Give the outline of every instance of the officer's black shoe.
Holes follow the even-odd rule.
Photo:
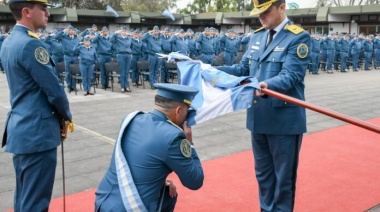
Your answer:
[[[345,70],[341,71],[341,73],[347,73],[347,71],[343,71]]]
[[[154,86],[151,86],[152,91],[153,90],[154,90],[158,89]]]
[[[315,72],[313,72],[312,75],[319,75],[319,73]]]
[[[106,90],[108,88],[112,88],[109,86],[101,86],[103,87],[101,88]]]
[[[70,94],[72,91],[76,91],[72,88],[68,87],[67,90]]]

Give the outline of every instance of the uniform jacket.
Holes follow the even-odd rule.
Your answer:
[[[314,52],[319,54],[321,50],[321,43],[320,39],[318,39],[312,38],[310,51],[313,52]]]
[[[170,41],[173,45],[173,51],[175,51],[179,52],[183,54],[188,54],[190,50],[189,49],[188,45],[188,41],[185,37],[182,39],[175,35],[173,35],[170,39]]]
[[[78,44],[78,45],[74,50],[76,51],[80,58],[80,63],[82,64],[91,65],[96,63],[98,59],[97,57],[96,48],[90,45],[88,48],[83,44]]]
[[[74,49],[77,45],[80,42],[78,37],[76,36],[78,35],[68,36],[70,35],[66,33],[63,31],[59,31],[54,37],[54,38],[62,43],[63,51],[64,51],[64,55],[73,56],[77,56],[77,54],[75,54]]]
[[[149,211],[156,211],[159,202],[160,192],[168,175],[173,171],[177,174],[183,185],[188,188],[193,190],[198,189],[202,186],[204,177],[200,161],[195,150],[192,148],[191,156],[187,158],[181,153],[180,144],[186,137],[182,130],[177,126],[171,123],[165,115],[154,109],[151,113],[137,115],[129,124],[122,137],[121,144],[122,149],[127,161],[135,184],[142,201]],[[112,208],[105,208],[108,203],[101,206],[103,211],[125,211],[120,195],[115,167],[115,156],[113,152],[110,166],[100,184],[96,193],[95,212],[104,201],[112,201]]]
[[[240,45],[240,40],[236,38],[233,38],[233,39],[225,35],[222,35],[220,39],[220,44],[221,50],[222,52],[226,52],[235,53],[235,54],[239,51]]]
[[[45,41],[47,43],[51,45],[52,50],[52,54],[55,55],[63,55],[63,50],[62,43],[54,39],[53,40],[51,36],[48,36]]]
[[[1,51],[0,56],[7,74],[8,85],[10,90],[10,99],[11,109],[8,115],[2,146],[6,145],[6,151],[18,154],[24,154],[38,152],[48,150],[57,147],[60,143],[60,127],[59,120],[62,118],[68,121],[72,119],[69,107],[69,103],[63,86],[53,70],[52,64],[52,60],[43,46],[43,44],[39,39],[28,34],[29,29],[21,25],[16,25],[11,34],[4,42]]]
[[[199,51],[203,54],[216,54],[216,44],[214,38],[211,36],[205,36],[202,32],[197,39],[196,41],[198,44]]]
[[[340,52],[345,53],[349,53],[350,49],[349,41],[348,41],[343,38],[341,39],[340,40],[340,45],[341,49],[340,47]]]
[[[112,50],[113,48],[116,54],[131,54],[132,52],[131,47],[132,39],[130,36],[126,36],[124,37],[120,34],[116,34],[111,37],[110,41],[112,44]]]
[[[112,50],[112,43],[110,41],[110,36],[104,37],[103,35],[97,34],[92,41],[92,45],[93,44],[97,45],[97,50],[99,54],[108,55],[112,55],[113,51]]]
[[[363,48],[365,52],[372,53],[373,51],[373,42],[371,42],[367,40],[364,42]]]
[[[162,38],[160,34],[156,37],[155,36],[148,33],[148,32],[144,34],[142,38],[142,41],[146,42],[147,44],[148,53],[151,55],[157,56],[154,54],[159,53],[163,53],[163,48],[162,50],[163,45],[162,42]]]
[[[166,36],[163,34],[160,35],[162,42],[162,49],[163,53],[167,54],[173,52],[171,51],[175,51],[173,49],[173,46],[171,42],[170,43],[170,38],[172,37],[168,36],[170,35]]]
[[[355,39],[352,39],[350,42],[351,53],[353,54],[360,53],[362,48],[362,45],[360,41]]]
[[[139,39],[132,38],[131,46],[132,54],[137,55],[142,55],[142,52],[143,42]]]
[[[311,42],[311,38],[308,33],[299,28],[300,32],[296,34],[292,28],[297,27],[293,25],[290,26],[286,25],[276,36],[268,47],[265,48],[268,35],[268,30],[258,30],[252,35],[247,51],[239,64],[228,67],[218,67],[218,69],[237,76],[252,76],[257,78],[260,83],[262,81],[268,84],[269,89],[294,97],[298,99],[305,100],[304,93],[304,79],[309,59],[309,55],[308,48]],[[253,102],[252,107],[247,110],[247,128],[254,133],[278,135],[291,135],[300,134],[306,132],[306,120],[305,109],[276,98],[270,96],[264,97],[259,97],[255,96]]]

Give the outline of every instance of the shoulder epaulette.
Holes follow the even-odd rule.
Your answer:
[[[31,31],[28,31],[28,35],[37,39],[39,39],[39,36],[35,33]]]
[[[288,30],[294,34],[296,34],[296,35],[304,31],[304,29],[296,25],[292,24],[293,25],[287,25],[286,24],[285,29]]]
[[[264,29],[266,28],[262,27],[258,29],[253,32],[256,33],[263,30]]]

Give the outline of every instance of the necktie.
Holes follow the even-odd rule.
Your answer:
[[[272,42],[273,38],[273,37],[276,32],[275,30],[271,29],[269,32],[269,38],[267,44],[268,47],[271,42]]]

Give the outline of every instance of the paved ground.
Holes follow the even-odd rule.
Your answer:
[[[79,91],[78,95],[68,93],[75,124],[75,132],[70,135],[64,146],[65,150],[66,185],[66,193],[70,194],[97,187],[109,164],[114,142],[116,138],[122,117],[130,112],[137,110],[151,111],[155,90],[134,87],[131,93],[121,94],[118,87],[114,92],[98,89],[95,96],[83,96],[83,92]],[[380,117],[380,70],[366,71],[329,74],[321,73],[321,75],[306,75],[306,93],[307,101],[363,120]],[[208,160],[251,149],[249,132],[245,128],[245,111],[240,111],[223,116],[197,126],[193,127],[193,137],[198,154],[202,161]],[[2,150],[0,154],[0,211],[12,208],[13,201],[14,175],[11,154],[6,153]],[[345,123],[308,110],[308,133],[311,133],[346,124]],[[9,96],[5,76],[0,73],[0,131],[2,131],[9,106]],[[59,155],[53,198],[62,196],[62,182],[61,155]]]

